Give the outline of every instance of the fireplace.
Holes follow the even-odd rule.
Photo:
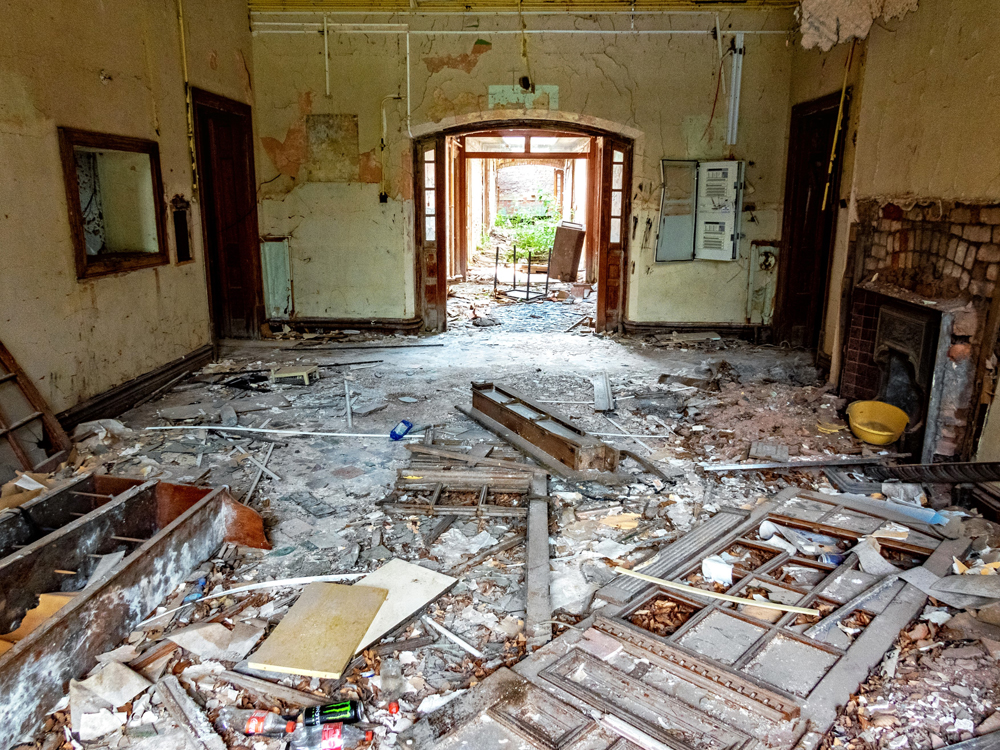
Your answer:
[[[935,363],[935,352],[941,321],[941,313],[924,310],[896,300],[890,300],[879,306],[873,358],[879,373],[879,384],[875,398],[898,407],[908,414],[910,421],[899,446],[900,451],[922,456],[926,423]]]
[[[842,396],[849,400],[879,399],[902,408],[910,417],[909,431],[894,448],[912,454],[911,461],[931,462],[967,458],[974,426],[973,405],[977,364],[989,302],[1000,274],[1000,206],[982,207],[939,204],[907,208],[865,200],[858,205],[859,222],[852,226],[849,266],[857,269],[856,283],[844,289],[848,319],[840,383]]]

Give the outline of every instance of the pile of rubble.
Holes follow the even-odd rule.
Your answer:
[[[552,441],[467,408],[468,380],[445,374],[447,353],[400,341],[400,352],[351,353],[349,361],[316,364],[326,341],[271,359],[224,359],[122,418],[80,425],[74,458],[60,474],[32,478],[41,488],[87,472],[223,486],[265,519],[271,551],[226,542],[70,689],[30,748],[167,748],[189,743],[278,750],[282,737],[246,736],[219,722],[229,708],[256,709],[293,717],[306,706],[352,700],[364,705],[365,742],[384,747],[421,736],[424,717],[462,704],[514,670],[525,675],[595,628],[619,639],[621,626],[696,651],[698,624],[717,612],[790,637],[816,638],[814,629],[833,623],[827,652],[846,653],[883,610],[855,597],[881,595],[889,584],[914,587],[932,600],[915,625],[907,623],[884,664],[846,705],[822,743],[827,747],[933,748],[990,730],[996,698],[990,667],[1000,641],[1000,592],[989,588],[1000,565],[1000,529],[939,491],[898,493],[892,484],[863,502],[838,493],[812,461],[887,460],[855,439],[839,416],[844,404],[816,381],[816,371],[796,358],[753,360],[755,349],[735,341],[672,339],[633,346],[633,357],[685,350],[687,360],[580,374],[511,367],[502,372],[504,393],[530,393],[505,402],[581,450],[597,441],[614,449],[615,465],[599,469],[551,462]],[[377,603],[369,614],[393,610],[392,625],[369,643],[340,644],[337,634],[316,632],[322,643],[348,650],[338,677],[261,668],[255,660],[316,586],[338,586],[358,592],[404,564],[450,581],[400,610]],[[915,576],[940,539],[970,539],[950,575]],[[709,555],[705,547],[681,569],[677,551],[717,527],[719,539],[766,510],[770,514]],[[880,522],[864,530],[806,521],[823,501],[845,512],[875,513]],[[773,682],[779,678],[747,654],[745,667]],[[387,439],[402,411],[407,415],[401,441]],[[846,587],[841,593],[815,593],[828,577]],[[795,517],[771,510],[777,496],[791,503]],[[795,674],[777,691],[801,697]],[[944,591],[957,577],[986,581]],[[657,747],[656,740],[624,733],[640,747]],[[656,582],[622,583],[637,570]],[[414,355],[443,360],[433,367],[415,363]],[[792,602],[810,591],[800,613]]]

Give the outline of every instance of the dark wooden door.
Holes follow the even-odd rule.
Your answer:
[[[840,97],[839,93],[793,107],[792,111],[786,181],[785,204],[774,321],[776,342],[815,349],[819,345],[827,294],[828,269],[833,246],[839,200],[839,180],[843,133],[839,140],[833,173],[825,209],[823,201],[837,120]],[[843,122],[847,122],[846,101]]]
[[[215,335],[219,338],[258,338],[263,320],[263,302],[253,149],[251,110],[247,105],[195,89],[193,96],[195,112],[196,144],[209,291]]]
[[[447,163],[444,135],[438,135],[419,139],[414,144],[414,170],[416,214],[416,284],[417,314],[422,316],[425,330],[444,331],[447,325],[447,274],[448,270],[447,245],[448,238]]]
[[[623,326],[626,284],[627,246],[629,230],[632,154],[631,142],[610,137],[596,140],[603,141],[598,157],[601,168],[600,177],[594,182],[598,185],[597,204],[599,208],[597,215],[599,229],[598,242],[598,290],[596,331],[618,331]]]

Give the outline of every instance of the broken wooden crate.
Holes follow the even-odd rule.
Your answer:
[[[617,450],[585,432],[569,420],[512,388],[491,383],[472,383],[472,402],[473,412],[485,416],[513,432],[562,464],[576,471],[594,470],[611,472],[616,469],[620,457]]]
[[[71,601],[0,655],[0,698],[6,707],[8,719],[0,724],[0,747],[9,747],[26,734],[36,730],[46,714],[64,694],[65,683],[86,673],[96,662],[96,656],[116,646],[195,568],[226,541],[268,549],[260,516],[232,500],[225,490],[109,477],[85,476],[37,497],[18,510],[0,514],[0,532],[6,556],[0,559],[0,634],[15,630],[41,595],[54,592],[73,593]],[[123,551],[125,557],[100,578],[91,580],[101,557]]]

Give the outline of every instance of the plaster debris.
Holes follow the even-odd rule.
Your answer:
[[[847,42],[853,39],[865,39],[873,23],[880,18],[887,21],[917,10],[919,0],[803,0],[799,9],[803,48],[810,49],[816,47],[828,52],[835,44]]]

